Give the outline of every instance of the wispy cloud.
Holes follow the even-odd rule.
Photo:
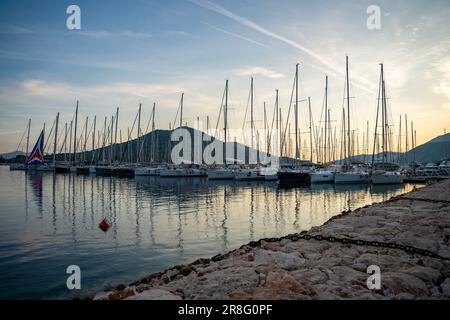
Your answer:
[[[266,48],[270,48],[269,46],[257,41],[241,35],[223,29],[212,25],[208,23],[205,22],[203,23],[211,28],[223,33],[231,36],[257,45]]]
[[[319,54],[297,42],[261,26],[253,21],[230,11],[219,5],[207,0],[187,0],[196,5],[217,13],[235,21],[243,25],[267,36],[276,39],[285,43],[305,53],[321,63],[332,71],[341,76],[344,75],[342,68],[335,65]],[[362,89],[371,93],[375,93],[376,85],[368,80],[354,73],[352,77],[359,82],[358,86]]]
[[[257,66],[255,67],[242,68],[233,70],[233,73],[239,76],[251,76],[258,75],[269,78],[280,78],[284,76],[283,74],[279,73],[263,67]]]
[[[165,32],[164,31],[164,35],[171,36],[180,36],[187,37],[192,36],[192,34],[188,32],[180,30],[169,30]]]
[[[31,79],[21,82],[22,93],[31,95],[52,98],[77,95],[94,96],[98,94],[126,94],[132,96],[143,98],[149,98],[153,97],[157,94],[180,91],[180,88],[175,86],[143,83],[122,82],[105,85],[91,86],[79,86],[71,84],[59,82],[51,82],[35,79]]]
[[[75,34],[89,37],[98,38],[122,38],[126,37],[131,38],[151,38],[152,36],[151,34],[139,32],[135,32],[127,30],[125,30],[118,32],[114,32],[102,30],[96,30],[94,31],[81,31],[73,33]]]
[[[12,130],[10,131],[0,131],[0,136],[7,136],[17,134],[22,132],[19,130]]]
[[[7,26],[5,27],[1,27],[0,30],[0,34],[9,34],[13,35],[26,34],[33,34],[34,32],[34,31],[28,28],[26,28],[18,26]]]

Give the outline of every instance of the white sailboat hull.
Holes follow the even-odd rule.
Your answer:
[[[228,170],[209,170],[208,173],[208,179],[213,180],[230,180],[234,179],[236,174],[234,171]]]
[[[334,177],[334,182],[337,184],[350,184],[367,183],[369,179],[368,174],[364,172],[344,172],[340,173],[336,173]]]
[[[335,178],[335,174],[334,172],[326,171],[318,171],[310,174],[311,182],[312,183],[330,183],[334,182]]]
[[[379,173],[374,173],[371,178],[371,180],[372,184],[376,185],[389,184],[402,184],[404,179],[404,176],[397,172],[381,172]]]
[[[206,174],[204,170],[198,169],[165,169],[160,171],[160,176],[163,177],[201,177],[206,176]]]
[[[159,175],[159,168],[149,167],[139,167],[141,168],[136,168],[134,171],[135,176],[155,176]]]
[[[259,169],[258,171],[254,170],[250,171],[242,171],[237,173],[235,177],[235,180],[242,181],[248,181],[265,180],[265,176],[260,174]]]

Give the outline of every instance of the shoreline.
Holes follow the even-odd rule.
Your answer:
[[[322,225],[301,233],[278,238],[263,239],[246,244],[237,249],[209,258],[202,258],[186,265],[179,265],[151,275],[128,285],[119,285],[114,290],[96,293],[94,299],[105,300],[132,299],[136,300],[247,299],[450,299],[450,179],[442,181],[387,200],[336,215]],[[381,287],[377,289],[367,289],[369,266],[378,266],[381,277]]]

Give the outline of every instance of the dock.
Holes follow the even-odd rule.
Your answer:
[[[278,238],[269,238],[251,242],[235,250],[209,258],[200,259],[188,265],[179,265],[144,278],[128,285],[120,285],[113,290],[97,293],[94,298],[102,300],[131,299],[141,300],[162,299],[329,299],[450,299],[450,178],[391,199],[336,216],[323,225],[301,233]],[[380,270],[379,287],[369,289],[368,283],[374,267]]]

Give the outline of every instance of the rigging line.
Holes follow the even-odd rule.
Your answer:
[[[275,121],[276,107],[276,101],[274,104],[274,109],[273,114],[272,121],[268,136],[268,144],[267,148],[269,152],[270,151],[271,145],[271,141],[273,130],[273,126]]]
[[[224,89],[221,102],[220,106],[219,115],[217,119],[216,127],[215,129],[215,133],[214,135],[217,139],[217,133],[220,120],[223,106],[224,98],[225,100],[226,89]]]
[[[289,107],[286,121],[286,125],[284,129],[283,137],[281,143],[281,150],[283,150],[284,144],[286,139],[286,135],[288,127],[289,119],[292,106],[293,103],[292,103],[295,86],[295,75],[294,78],[291,94],[291,95],[289,103]],[[282,127],[282,122],[281,125]]]
[[[382,90],[381,85],[382,87],[382,83],[383,75],[381,71],[380,74],[379,87],[378,91],[377,106],[376,119],[375,126],[374,141],[373,145],[372,162],[372,170],[373,170],[375,155],[375,151],[377,140],[377,136],[378,120],[379,116],[380,98],[380,90]]]
[[[44,145],[43,151],[45,154],[45,150],[48,142],[53,131],[55,125],[56,119],[55,117],[55,121],[54,119],[53,124],[50,131],[49,135],[47,137],[46,141]]]
[[[177,119],[181,108],[181,99],[178,103],[178,107],[177,110],[173,124],[173,129],[175,128]]]
[[[127,141],[126,146],[123,151],[120,159],[119,164],[122,163],[123,159],[123,158],[125,154],[128,150],[129,142],[137,120],[138,116],[139,113],[137,113],[134,120],[132,127],[128,134],[128,137]]]
[[[241,137],[243,143],[245,146],[244,136],[245,138],[244,132],[246,120],[247,115],[248,111],[248,108],[250,103],[251,89],[249,91],[247,102],[246,108],[245,112],[244,117],[242,128]]]
[[[24,131],[17,147],[16,152],[18,151],[22,143],[24,137],[28,129],[28,125],[27,127]]]
[[[142,153],[144,145],[147,140],[147,136],[149,127],[151,122],[152,122],[153,112],[153,107],[152,109],[149,120],[147,124],[147,126],[145,132],[143,136],[144,136],[143,141],[141,144],[139,152]]]
[[[64,147],[66,145],[67,139],[68,129],[67,132],[65,127],[64,130],[65,130],[64,139],[63,138],[64,142],[61,145],[61,147],[59,153],[60,154],[61,154]],[[58,142],[59,144],[59,141]]]

